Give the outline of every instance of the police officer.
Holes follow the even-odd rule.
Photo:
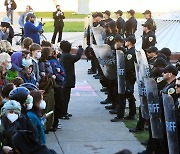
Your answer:
[[[164,54],[165,55],[167,59],[167,63],[170,64],[171,64],[170,61],[171,54],[171,50],[168,48],[162,48],[158,53]]]
[[[125,69],[126,89],[125,94],[120,96],[118,102],[117,116],[113,119],[111,119],[111,122],[115,122],[120,121],[124,118],[126,102],[126,99],[128,99],[129,105],[129,115],[124,119],[130,120],[135,119],[136,110],[136,106],[135,101],[136,101],[134,95],[134,85],[136,80],[135,73],[135,69],[134,62],[136,62],[135,47],[136,40],[135,37],[131,36],[130,36],[126,39],[125,46],[127,47],[127,51],[125,55]]]
[[[125,35],[126,37],[130,36],[134,36],[135,38],[135,33],[137,29],[137,21],[134,16],[135,12],[135,11],[131,9],[132,10],[127,11],[127,12],[130,17],[126,22],[125,25]]]
[[[92,34],[90,34],[90,24],[87,29],[87,46],[86,51],[92,52],[91,53],[92,57],[91,58],[91,65],[92,65],[90,70],[88,70],[88,74],[95,74],[97,72],[98,66],[99,65],[93,50],[90,46],[91,46],[90,38]],[[105,23],[104,22],[103,20],[102,22],[103,18],[103,14],[99,12],[97,12],[92,15],[93,21],[93,27],[100,26],[104,26]],[[94,36],[92,36],[92,43],[95,44],[96,44],[96,42]]]
[[[146,19],[146,22],[144,23],[150,23],[152,26],[152,30],[155,34],[156,28],[156,24],[154,20],[152,19],[151,15],[151,11],[150,10],[146,10],[143,14],[145,19]]]
[[[103,12],[102,12],[104,17],[104,21],[106,24],[113,20],[114,19],[110,18],[111,13],[109,12],[111,11],[107,10]]]
[[[165,87],[163,88],[162,92],[166,94],[171,95],[175,103],[177,99],[176,88],[175,90],[176,84],[176,77],[178,73],[178,71],[176,67],[171,64],[167,66],[166,66],[163,71],[163,78],[167,83]],[[162,153],[166,154],[166,153],[168,154],[168,146],[167,141],[166,128],[163,109],[162,107],[162,121],[164,125],[163,124],[164,129],[163,130],[162,147]]]
[[[150,23],[147,23],[143,24],[144,29],[143,27],[143,30],[144,32],[142,38],[142,49],[145,50],[152,46],[155,46],[156,42],[156,37],[153,31],[152,30],[152,25]]]
[[[115,44],[114,39],[117,34],[116,22],[112,20],[113,21],[111,21],[107,24],[109,29],[109,34],[106,38],[105,40],[105,44],[108,44],[111,48],[113,51],[114,47],[114,42]]]
[[[178,106],[176,118],[177,122],[177,125],[178,133],[180,133],[180,104],[179,106],[180,102],[180,78],[179,76],[176,80],[176,84],[175,87],[177,96],[177,100],[176,103]],[[180,148],[180,135],[178,135],[178,140],[179,146]]]
[[[172,65],[168,65],[163,69],[161,70],[163,77],[164,78],[157,78],[158,89],[160,93],[159,97],[160,99],[161,117],[162,124],[163,128],[162,131],[163,137],[161,140],[157,139],[153,139],[152,136],[151,130],[149,130],[149,137],[150,135],[148,142],[146,149],[146,150],[138,154],[154,153],[152,152],[154,152],[158,154],[160,153],[164,154],[168,154],[168,147],[167,140],[166,129],[164,115],[164,110],[162,100],[162,94],[163,93],[167,94],[172,96],[174,100],[175,103],[177,99],[177,97],[175,88],[176,78],[178,71],[176,67]],[[163,84],[165,86],[162,86]],[[160,84],[161,86],[159,86]],[[161,90],[162,92],[161,94]]]
[[[124,35],[125,23],[124,19],[122,18],[123,12],[120,10],[119,10],[116,12],[115,13],[117,17],[116,23],[119,35],[120,34],[124,39]]]
[[[155,61],[157,57],[158,52],[158,48],[154,46],[151,47],[146,50],[147,60],[148,58],[148,63],[150,66],[150,68],[152,68]]]

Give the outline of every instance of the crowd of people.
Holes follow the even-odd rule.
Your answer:
[[[20,16],[19,23],[23,29],[24,38],[21,51],[15,51],[12,46],[12,42],[14,31],[11,25],[14,22],[7,17],[3,18],[0,28],[0,85],[1,95],[0,99],[1,115],[0,138],[2,153],[30,153],[36,153],[40,154],[49,153],[57,153],[49,149],[45,146],[46,142],[46,135],[50,131],[55,131],[62,128],[60,119],[68,120],[73,115],[68,112],[68,106],[70,99],[71,89],[75,87],[75,69],[74,65],[81,57],[84,51],[81,45],[78,47],[76,55],[70,54],[72,44],[67,41],[61,41],[62,35],[64,14],[60,9],[60,5],[56,5],[57,11],[52,14],[55,21],[54,33],[51,42],[47,41],[40,41],[39,33],[41,32],[43,24],[41,22],[35,25],[36,18],[31,7],[28,5],[25,12]],[[90,23],[87,30],[87,46],[85,53],[88,59],[91,60],[92,67],[88,70],[88,74],[94,74],[93,77],[100,80],[102,87],[101,91],[107,93],[107,99],[99,103],[104,104],[111,104],[104,107],[112,114],[117,114],[110,122],[122,121],[123,119],[130,120],[134,120],[136,115],[136,100],[134,96],[134,87],[136,80],[136,72],[135,63],[137,63],[135,31],[137,31],[137,21],[135,18],[135,11],[131,9],[127,12],[130,18],[126,21],[122,18],[123,12],[119,10],[114,13],[118,16],[115,22],[111,17],[111,12],[107,10],[103,12],[97,12],[92,15],[92,27],[103,27],[106,33],[106,37],[104,43],[109,45],[115,58],[117,49],[123,51],[125,60],[125,93],[118,93],[118,89],[117,78],[117,72],[110,75],[115,77],[108,79],[103,73],[99,59],[93,49],[91,44],[96,44],[95,37],[92,37],[92,28]],[[150,72],[150,77],[156,81],[160,102],[162,127],[162,139],[156,139],[152,137],[152,133],[150,120],[144,119],[140,105],[139,110],[139,120],[136,127],[128,131],[136,133],[144,131],[147,124],[149,131],[149,137],[146,150],[142,152],[144,154],[148,153],[166,154],[169,150],[165,124],[162,95],[167,94],[172,95],[176,112],[176,117],[177,131],[180,131],[180,119],[178,99],[180,95],[180,78],[177,77],[180,66],[180,58],[176,65],[171,65],[171,50],[167,48],[158,49],[156,46],[157,42],[155,33],[156,31],[156,22],[152,19],[150,10],[147,10],[143,13],[146,21],[143,25],[142,48],[145,52],[149,64]],[[16,7],[13,1],[6,0],[7,10],[12,11]],[[61,45],[57,49],[53,47],[58,31],[59,35],[58,41]],[[129,103],[129,113],[125,117],[126,101]],[[180,139],[178,135],[179,144]]]
[[[91,67],[88,71],[88,74],[93,74],[94,79],[99,79],[102,89],[99,90],[107,94],[107,98],[99,103],[104,104],[111,104],[104,107],[109,111],[110,114],[116,114],[115,118],[111,119],[111,122],[116,122],[124,120],[135,120],[136,114],[136,100],[134,96],[134,87],[136,80],[139,87],[139,84],[136,78],[137,76],[135,64],[138,58],[136,53],[136,38],[135,33],[137,29],[137,21],[135,18],[135,11],[131,9],[132,10],[127,11],[129,18],[126,22],[122,17],[123,13],[120,9],[115,14],[117,15],[117,19],[115,22],[111,17],[111,12],[107,10],[104,12],[97,12],[92,15],[92,24],[87,29],[87,48],[85,49],[85,53],[89,60],[91,60]],[[156,45],[158,44],[155,33],[156,31],[156,23],[152,18],[150,10],[146,10],[143,14],[146,20],[144,24],[142,24],[143,28],[142,37],[142,48],[146,54],[145,59],[147,59],[149,66],[150,75],[149,77],[156,81],[156,84],[158,88],[158,99],[160,102],[161,118],[160,116],[161,122],[158,126],[162,125],[162,138],[157,139],[152,137],[152,131],[150,119],[145,119],[142,112],[141,103],[139,109],[139,119],[136,127],[129,130],[130,132],[137,133],[142,132],[148,125],[149,134],[149,138],[146,144],[147,146],[146,150],[139,153],[146,154],[153,154],[151,153],[164,154],[169,153],[170,147],[167,136],[166,131],[165,119],[164,112],[162,95],[165,94],[171,95],[173,99],[175,108],[176,124],[177,132],[180,133],[180,115],[178,98],[180,97],[180,79],[178,76],[180,57],[177,61],[176,66],[171,63],[171,50],[168,48],[157,49]],[[115,58],[114,67],[116,67],[116,63],[118,59],[116,59],[116,51],[121,50],[124,54],[125,63],[124,74],[124,81],[123,85],[118,85],[117,74],[120,75],[117,71],[108,75],[112,77],[111,78],[105,75],[103,71],[103,65],[110,65],[108,64],[101,64],[102,59],[98,55],[98,58],[96,55],[98,51],[93,50],[93,46],[98,46],[98,42],[96,42],[96,34],[93,33],[93,27],[103,27],[106,34],[106,38],[104,40],[104,44],[108,44],[111,48],[113,54]],[[122,93],[118,93],[118,86],[123,86],[125,82],[125,91]],[[145,99],[146,104],[148,103],[148,99],[146,94],[142,95]],[[126,111],[126,101],[128,102],[129,106],[128,110]],[[127,116],[125,116],[125,112],[129,112]],[[180,139],[178,134],[179,146],[180,144]],[[114,79],[113,77],[114,73],[115,74]]]
[[[60,119],[69,120],[72,114],[68,113],[68,105],[70,100],[71,88],[75,88],[75,69],[74,65],[81,57],[84,51],[81,45],[79,46],[75,55],[70,54],[72,46],[70,42],[62,40],[58,48],[54,48],[52,43],[48,41],[44,41],[40,42],[39,33],[41,30],[43,25],[40,21],[36,27],[35,22],[36,18],[31,7],[27,5],[26,12],[21,15],[19,19],[19,23],[23,29],[24,35],[21,51],[17,51],[12,45],[12,42],[14,31],[11,37],[10,31],[11,23],[8,17],[4,17],[1,23],[0,38],[0,91],[1,95],[0,99],[1,115],[0,138],[0,153],[24,153],[35,154],[56,153],[55,151],[47,148],[46,145],[46,138],[45,134],[47,134],[51,131],[55,131],[62,128],[60,121]],[[10,37],[12,41],[8,41]]]

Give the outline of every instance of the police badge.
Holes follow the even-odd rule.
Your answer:
[[[132,57],[132,55],[130,54],[129,55],[128,53],[127,58],[129,61]]]
[[[153,41],[153,37],[149,37],[149,42],[152,42]]]
[[[168,88],[168,95],[170,95],[174,93],[175,91],[175,89],[174,88],[170,88],[169,90]]]

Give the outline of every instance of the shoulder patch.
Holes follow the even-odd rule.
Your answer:
[[[149,37],[149,42],[152,42],[153,41],[153,37]]]
[[[170,88],[169,90],[168,88],[168,95],[173,95],[171,94],[175,93],[176,90],[174,88]]]
[[[159,83],[163,81],[163,77],[158,77],[157,79],[157,83]]]
[[[110,36],[109,39],[111,41],[113,41],[114,37],[115,36]]]
[[[132,54],[128,54],[127,57],[128,60],[132,59]]]

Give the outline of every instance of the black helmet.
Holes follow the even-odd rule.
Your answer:
[[[38,87],[35,85],[31,83],[23,83],[25,84],[21,84],[20,87],[24,87],[31,91],[32,90],[38,90]]]
[[[27,88],[23,87],[17,87],[17,88],[12,90],[9,94],[9,98],[12,100],[14,100],[18,101],[21,105],[24,104],[27,98],[30,93],[30,92]]]

